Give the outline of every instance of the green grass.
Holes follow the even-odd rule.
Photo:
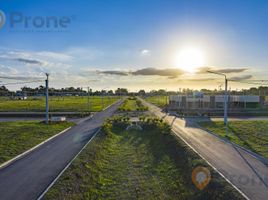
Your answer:
[[[44,123],[36,121],[20,121],[18,122],[0,122],[0,164],[5,162],[20,154],[45,140],[70,126],[75,125],[69,122],[57,123],[46,125]]]
[[[127,98],[119,108],[120,111],[144,111],[148,110],[148,108],[142,104],[142,102],[135,97],[131,97]]]
[[[244,147],[261,155],[267,158],[268,158],[268,121],[231,121],[229,122],[228,131],[229,133],[227,138],[225,129],[226,130],[224,125],[223,122],[217,121],[215,122],[199,122],[200,125],[205,128],[224,138],[228,139],[233,142]]]
[[[191,180],[191,172],[197,166],[207,166],[205,162],[201,159],[173,135],[170,132],[170,127],[158,120],[151,120],[143,125],[144,131],[130,130],[132,131],[125,131],[126,123],[118,121],[113,123],[106,123],[101,132],[84,150],[65,172],[51,189],[46,194],[44,199],[71,199],[75,200],[86,199],[185,199],[230,199],[244,199],[216,173],[210,168],[212,175],[212,180],[208,186],[202,191],[198,190],[193,184]]]
[[[78,97],[72,96],[74,97],[50,97],[49,100],[50,111],[68,111],[77,112],[94,111],[92,112],[101,111],[103,107],[104,108],[113,103],[119,99],[119,97],[104,97],[102,102],[102,98],[99,96],[91,96],[89,102],[89,107],[88,104],[88,98],[86,97]],[[45,109],[45,98],[43,97],[38,97],[36,98],[30,97],[26,100],[12,100],[5,98],[1,97],[3,98],[0,98],[0,112],[7,111],[44,111]]]
[[[149,96],[151,97],[146,97],[145,100],[159,107],[164,108],[168,103],[168,97],[166,96]]]

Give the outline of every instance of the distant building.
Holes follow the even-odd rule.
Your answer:
[[[224,95],[204,95],[200,93],[196,93],[192,95],[171,95],[169,98],[169,107],[170,109],[191,110],[208,110],[223,109],[224,107]],[[231,109],[241,109],[254,108],[258,108],[263,106],[265,102],[265,98],[261,96],[249,95],[229,95],[228,98],[228,108]]]
[[[22,100],[27,100],[27,96],[26,93],[18,92],[16,92],[15,97],[15,99]]]

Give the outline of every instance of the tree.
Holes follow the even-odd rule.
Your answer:
[[[119,96],[124,95],[128,95],[128,90],[124,88],[117,88],[119,89],[115,90],[115,94]]]
[[[145,90],[141,89],[140,91],[139,89],[138,95],[141,96],[145,96],[146,94]]]

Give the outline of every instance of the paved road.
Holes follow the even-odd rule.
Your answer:
[[[80,121],[78,125],[72,128],[65,133],[59,136],[38,148],[26,156],[3,169],[0,169],[0,200],[29,200],[36,199],[57,176],[61,171],[83,147],[101,125],[105,119],[113,115],[115,111],[121,102],[121,100],[104,111],[103,111],[94,115],[92,119]]]
[[[222,141],[216,137],[196,127],[194,123],[180,119],[176,118],[177,117],[167,115],[164,113],[157,107],[144,101],[143,101],[149,108],[151,112],[160,117],[164,119],[170,124],[171,124],[173,129],[176,134],[184,139],[188,143],[207,160],[234,185],[242,191],[249,199],[256,200],[268,200],[268,167],[245,151],[230,144]]]

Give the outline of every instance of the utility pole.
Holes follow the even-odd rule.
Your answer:
[[[228,103],[227,105],[228,99],[228,90],[227,92],[228,84],[228,78],[227,80],[226,75],[224,75],[225,77],[225,89],[224,104],[224,124],[227,128],[228,123],[227,119],[227,115]]]
[[[46,73],[46,81],[45,79],[46,87],[46,121],[45,121],[47,125],[49,122],[49,75],[50,74]]]
[[[104,99],[103,94],[103,90],[101,95],[102,99],[101,97],[102,101],[102,111],[104,108],[104,101],[103,97]]]
[[[166,113],[168,113],[168,102],[169,104],[168,99],[168,92],[166,87]]]
[[[228,80],[226,75],[225,74],[211,71],[206,71],[209,73],[215,74],[219,75],[224,76],[225,80],[225,87],[224,102],[224,125],[226,126],[226,130],[227,130],[228,120],[227,112],[228,108],[228,95],[227,91],[228,85]]]
[[[90,105],[89,92],[89,87],[87,87],[88,93],[88,113],[90,110]]]

